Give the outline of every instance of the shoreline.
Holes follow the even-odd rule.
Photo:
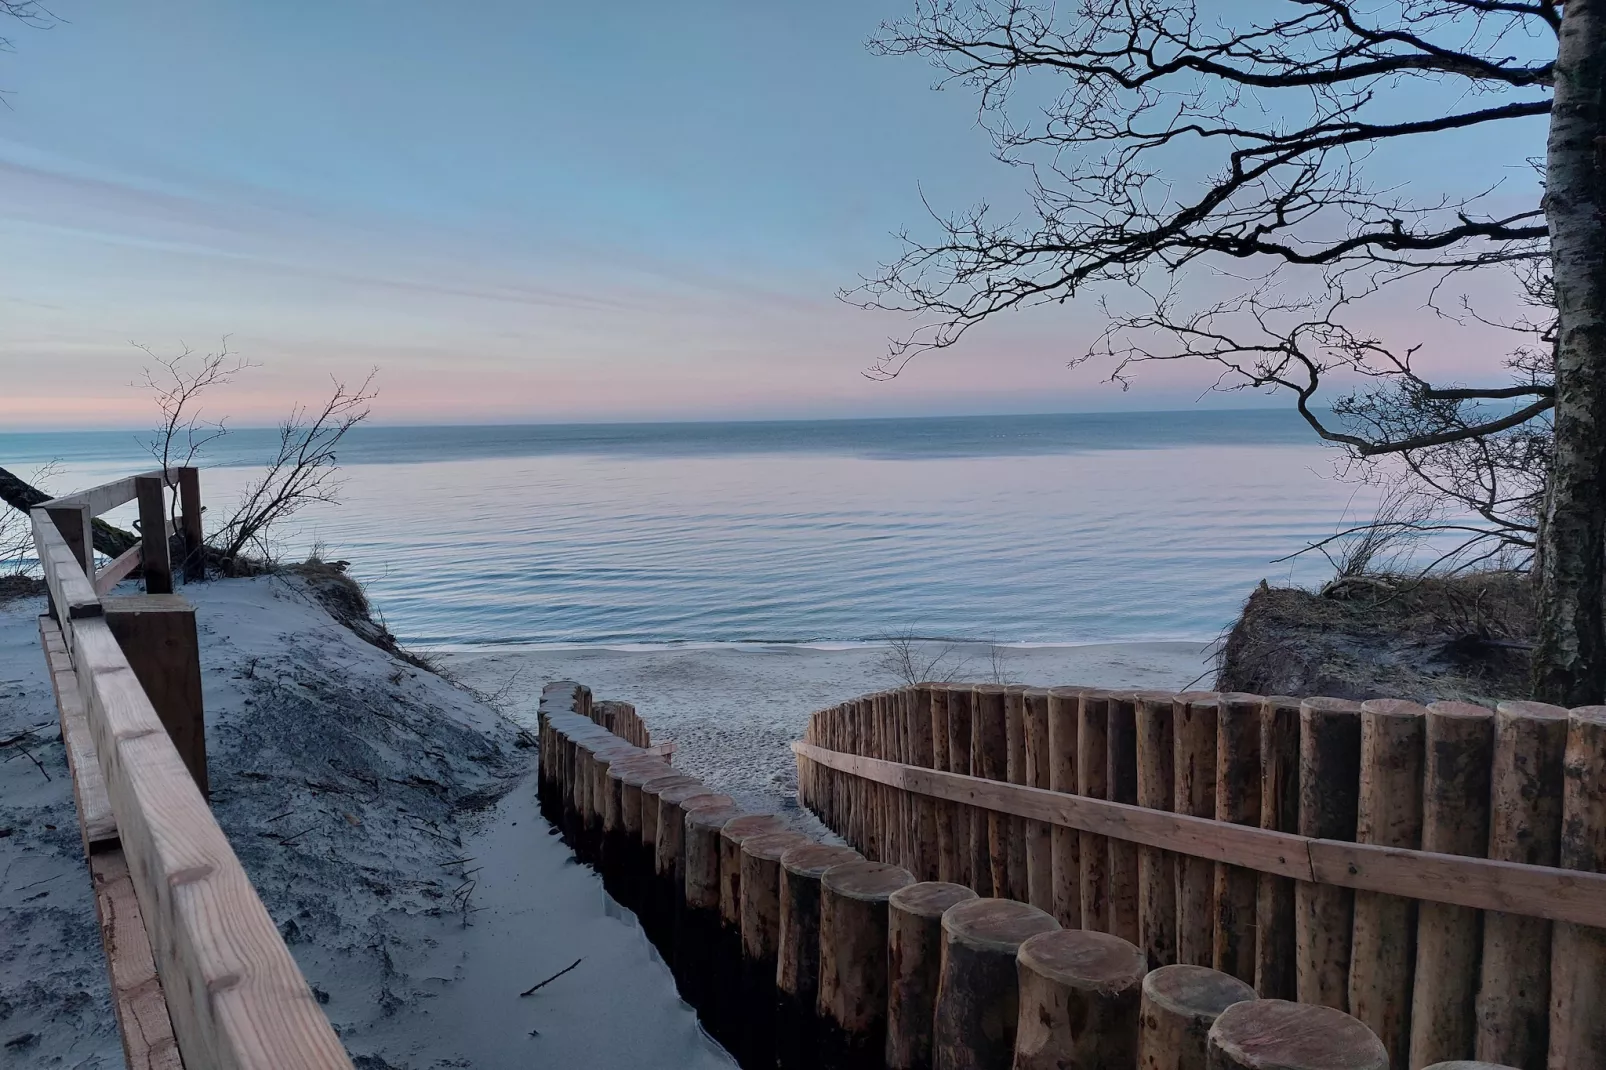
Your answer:
[[[519,725],[533,731],[541,688],[553,680],[572,680],[590,687],[596,699],[632,702],[647,724],[655,743],[677,743],[674,764],[749,807],[795,812],[796,766],[789,744],[801,738],[810,713],[854,697],[906,683],[888,669],[885,644],[827,648],[787,644],[738,648],[725,643],[626,649],[596,645],[572,647],[479,648],[471,652],[429,651],[429,660],[451,678],[488,697]],[[991,645],[926,644],[921,648],[953,648],[970,671],[951,674],[957,679],[991,679],[995,668],[1008,683],[1169,690],[1182,690],[1201,675],[1213,675],[1213,643],[1169,642],[1058,645],[1042,647],[998,647],[1003,656],[996,666],[990,661]],[[810,819],[799,811],[795,819],[806,826]]]

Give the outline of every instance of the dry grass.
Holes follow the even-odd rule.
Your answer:
[[[1262,585],[1251,596],[1222,649],[1216,687],[1224,691],[1349,698],[1396,697],[1426,701],[1438,699],[1488,700],[1525,697],[1535,623],[1533,590],[1525,573],[1485,571],[1446,576],[1374,575],[1342,577],[1319,593]]]

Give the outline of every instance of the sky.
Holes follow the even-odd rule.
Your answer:
[[[15,51],[0,54],[0,429],[142,425],[152,403],[134,384],[148,360],[133,341],[163,353],[228,346],[255,365],[216,400],[243,424],[268,422],[295,402],[378,368],[380,423],[418,423],[792,417],[1166,408],[1194,404],[1212,380],[1206,372],[1167,367],[1123,393],[1096,368],[1067,369],[1101,327],[1097,305],[1087,301],[1008,317],[882,384],[861,375],[908,321],[844,304],[835,294],[898,253],[897,230],[929,226],[921,200],[952,210],[984,198],[1009,205],[1021,175],[993,161],[964,89],[933,90],[934,72],[919,59],[873,57],[864,45],[882,20],[908,13],[910,0],[592,5],[489,1],[464,7],[403,0],[319,3],[51,0],[59,22],[45,30],[6,26]],[[1482,341],[1440,357],[1470,379],[1488,375],[1499,354]],[[1468,162],[1488,157],[1472,142],[1459,148]]]

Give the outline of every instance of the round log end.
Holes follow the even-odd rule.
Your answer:
[[[1214,1021],[1228,1007],[1240,1002],[1256,999],[1257,994],[1253,987],[1227,974],[1203,966],[1177,964],[1159,967],[1146,975],[1142,986],[1144,1002],[1188,1020]]]
[[[1022,970],[1030,971],[1066,988],[1103,993],[1136,992],[1147,971],[1146,956],[1140,948],[1117,936],[1089,930],[1069,930],[1056,928],[1030,936],[1020,944],[1016,959]]]
[[[1361,704],[1355,701],[1324,696],[1317,696],[1298,700],[1301,709],[1320,714],[1347,714],[1358,713],[1361,708]]]
[[[940,918],[947,909],[956,903],[977,898],[977,894],[967,886],[945,882],[930,881],[911,884],[897,890],[890,896],[890,904],[893,909],[915,916],[934,920]]]
[[[1253,1000],[1234,1004],[1221,1013],[1208,1035],[1210,1065],[1221,1070],[1389,1070],[1389,1060],[1382,1042],[1361,1021],[1330,1007],[1277,1000]]]
[[[979,898],[957,902],[942,915],[943,930],[949,939],[978,950],[1014,956],[1023,942],[1036,935],[1059,929],[1059,925],[1053,916],[1038,908],[1012,900],[992,898]]]
[[[736,817],[721,826],[720,835],[726,842],[739,847],[746,838],[754,835],[785,831],[785,824],[783,819],[773,814],[749,814]]]
[[[692,829],[717,832],[728,822],[739,816],[732,805],[724,804],[710,804],[691,807],[683,803],[687,830]]]
[[[662,802],[677,805],[693,796],[703,794],[715,794],[712,790],[694,778],[688,778],[686,783],[661,789],[659,794]]]
[[[1493,711],[1483,706],[1464,702],[1447,700],[1431,702],[1428,707],[1429,711],[1441,718],[1487,719],[1493,717]]]
[[[850,861],[833,866],[821,875],[822,887],[841,897],[870,902],[888,899],[897,890],[915,882],[912,874],[904,868],[886,863],[863,861]]]
[[[741,843],[742,853],[755,858],[778,862],[791,849],[812,842],[806,834],[789,829],[776,832],[757,833],[747,836]]]
[[[863,856],[855,849],[845,846],[810,843],[790,848],[780,858],[781,865],[787,872],[796,876],[818,879],[829,869],[848,862],[863,861]]]
[[[1427,712],[1427,708],[1415,702],[1397,699],[1373,699],[1362,702],[1361,707],[1363,713],[1376,717],[1403,719],[1412,719],[1419,718]]]
[[[1566,708],[1536,701],[1512,700],[1498,702],[1495,712],[1504,717],[1543,721],[1565,721],[1570,713]]]
[[[643,783],[642,788],[644,793],[656,795],[661,798],[671,788],[696,786],[701,791],[703,786],[696,778],[680,773],[671,773],[667,775],[660,775]]]
[[[1425,1070],[1518,1070],[1505,1064],[1498,1064],[1479,1061],[1463,1060],[1442,1061],[1422,1068]]]
[[[736,814],[734,799],[728,795],[705,791],[701,791],[686,797],[678,802],[684,813],[689,814],[698,811],[725,811],[727,818]],[[661,801],[667,801],[661,796]]]
[[[1606,727],[1606,705],[1594,705],[1575,708],[1570,711],[1570,719],[1594,727]]]

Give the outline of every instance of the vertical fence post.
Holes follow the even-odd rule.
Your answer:
[[[1027,783],[1031,786],[1046,789],[1051,787],[1051,756],[1049,740],[1049,692],[1041,687],[1026,691],[1026,741]],[[1050,913],[1054,913],[1051,824],[1040,821],[1027,821],[1027,866],[1028,900],[1032,905]]]
[[[1606,989],[1606,930],[1567,923],[1554,924],[1550,1022],[1550,1067],[1606,1066],[1606,1032],[1602,1032],[1600,996]],[[1563,816],[1560,863],[1563,868],[1599,872],[1606,869],[1606,706],[1590,706],[1571,711],[1564,761]]]
[[[1137,744],[1134,700],[1131,694],[1111,694],[1107,700],[1106,779],[1107,798],[1111,801],[1131,805],[1137,805]],[[1108,932],[1134,945],[1139,944],[1139,922],[1140,904],[1138,846],[1130,841],[1111,838],[1109,842],[1108,878]]]
[[[993,781],[1006,782],[1008,770],[1008,746],[1005,689],[997,685],[980,685],[974,691],[976,717],[973,732],[973,749],[980,761],[979,775]],[[1008,898],[1009,892],[1008,842],[1011,817],[987,809],[981,812],[989,875],[985,888],[976,888],[979,894]]]
[[[1476,909],[1424,901],[1418,915],[1416,970],[1412,1001],[1410,1059],[1412,1067],[1471,1057],[1475,1046],[1475,998],[1481,947],[1480,914]],[[1488,844],[1490,779],[1493,732],[1493,711],[1465,703],[1436,702],[1430,705],[1426,717],[1426,750],[1422,847],[1426,851],[1486,857]],[[1588,1065],[1587,1060],[1562,1065]]]
[[[964,883],[960,880],[955,835],[957,804],[940,799],[935,805],[936,869],[938,881]],[[931,768],[943,771],[951,770],[950,759],[949,689],[941,684],[927,687],[933,754]]]
[[[95,578],[92,517],[89,506],[82,506],[49,508],[47,513],[92,584]]]
[[[202,794],[209,793],[199,645],[194,607],[177,595],[158,597],[131,595],[102,599],[107,624]]]
[[[1078,720],[1077,765],[1077,792],[1084,796],[1102,799],[1107,795],[1108,762],[1107,758],[1108,692],[1091,690],[1082,692]],[[1107,837],[1082,830],[1080,834],[1079,855],[1081,871],[1081,906],[1082,928],[1105,933],[1109,928],[1109,846]]]
[[[141,567],[146,594],[168,594],[173,592],[172,572],[167,531],[168,520],[166,507],[164,477],[160,476],[137,476],[135,480],[141,541]]]
[[[1176,697],[1174,735],[1175,812],[1198,817],[1215,818],[1216,754],[1218,711],[1217,695],[1207,693],[1186,693]],[[1209,860],[1183,855],[1176,861],[1177,905],[1177,962],[1208,967],[1213,963],[1215,865]]]
[[[1261,797],[1260,827],[1274,831],[1297,832],[1299,825],[1299,700],[1285,696],[1265,697],[1260,713]],[[1261,998],[1292,999],[1296,995],[1294,916],[1295,882],[1289,878],[1262,873],[1258,878],[1256,909],[1255,987]]]
[[[1496,707],[1491,782],[1489,858],[1535,865],[1558,866],[1562,820],[1563,762],[1568,726],[1567,709],[1535,702],[1502,702]],[[1484,916],[1483,956],[1476,1008],[1477,1029],[1476,1056],[1479,1060],[1521,1067],[1544,1066],[1548,1049],[1552,924],[1546,920],[1490,910]]]
[[[1218,821],[1257,826],[1261,818],[1260,712],[1263,699],[1255,695],[1229,694],[1221,696],[1217,722],[1215,817]],[[1215,900],[1213,968],[1248,984],[1254,981],[1258,876],[1253,870],[1218,862],[1215,867]]]
[[[1026,751],[1026,704],[1024,687],[1009,687],[1005,693],[1007,750],[1006,777],[1011,784],[1026,785],[1029,781]],[[1027,867],[1027,821],[1022,817],[1010,815],[1005,826],[1007,843],[1008,897],[1024,902],[1030,900]]]
[[[1080,702],[1080,692],[1067,688],[1055,688],[1048,693],[1048,712],[1049,788],[1055,792],[1075,793],[1077,789],[1077,748]],[[1055,824],[1050,831],[1050,863],[1052,875],[1053,915],[1064,928],[1082,928],[1079,851],[1081,834],[1076,830]]]
[[[1143,692],[1134,696],[1137,743],[1137,804],[1150,809],[1169,811],[1173,804],[1174,758],[1173,730],[1174,695],[1163,692]],[[1175,855],[1146,845],[1139,850],[1139,942],[1151,969],[1176,963]]]
[[[1411,849],[1419,847],[1422,828],[1422,787],[1425,709],[1417,704],[1395,700],[1371,700],[1362,704],[1361,761],[1356,842]],[[1356,891],[1354,901],[1349,992],[1350,1013],[1374,1031],[1387,1049],[1392,1066],[1406,1066],[1409,1050],[1411,997],[1416,901],[1382,892]]]
[[[180,528],[185,550],[183,577],[186,582],[197,582],[205,579],[203,543],[202,509],[198,468],[184,467],[178,470],[178,489],[180,509]]]
[[[1317,697],[1304,700],[1300,707],[1300,771],[1299,834],[1310,837],[1353,841],[1356,827],[1360,756],[1360,704],[1338,699]],[[1353,895],[1351,889],[1299,881],[1295,890],[1296,991],[1300,1004],[1317,1004],[1342,1011],[1347,1009],[1347,984],[1350,961]]]

